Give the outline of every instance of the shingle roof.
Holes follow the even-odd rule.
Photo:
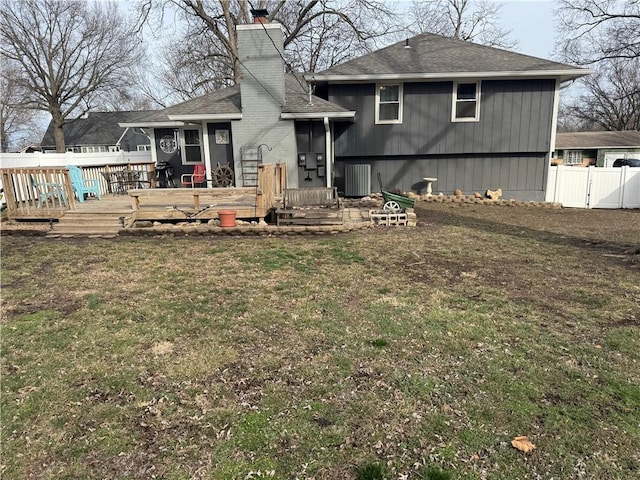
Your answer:
[[[210,93],[198,97],[157,111],[147,116],[137,119],[140,121],[156,122],[169,121],[168,115],[215,114],[236,114],[241,113],[240,91],[239,84]]]
[[[593,132],[574,132],[558,133],[556,137],[556,149],[586,149],[609,148],[627,148],[631,147],[640,148],[640,131],[595,131]]]
[[[349,110],[314,95],[311,98],[311,103],[309,103],[309,98],[304,79],[301,75],[287,74],[285,78],[286,103],[282,110],[285,113],[302,113],[307,114],[320,113],[335,113],[348,112]]]
[[[240,86],[235,85],[215,92],[204,95],[135,119],[135,123],[147,123],[166,122],[170,121],[169,115],[200,115],[204,116],[218,114],[238,114],[242,112]],[[307,114],[320,113],[336,113],[349,112],[346,109],[316,96],[312,96],[312,104],[308,100],[308,94],[304,86],[306,81],[299,75],[297,81],[294,74],[285,74],[285,91],[286,103],[282,110],[283,113],[303,113]]]
[[[102,145],[115,145],[124,132],[124,129],[117,124],[133,121],[141,116],[147,116],[151,111],[119,111],[117,112],[90,112],[86,118],[79,118],[70,122],[63,127],[66,145],[71,146]],[[50,147],[55,146],[55,139],[53,125],[51,122],[41,142],[41,147]]]
[[[344,75],[425,75],[430,74],[444,76],[457,73],[492,72],[556,72],[561,71],[566,73],[583,71],[582,75],[588,74],[589,70],[513,52],[428,33],[424,33],[409,39],[407,48],[404,41],[399,42],[320,72],[316,76],[320,81],[323,76]]]

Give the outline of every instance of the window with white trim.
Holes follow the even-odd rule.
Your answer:
[[[184,148],[182,158],[182,163],[187,164],[202,163],[203,159],[202,150],[202,146],[200,136],[201,134],[199,129],[184,129],[182,132],[182,140]]]
[[[403,97],[403,84],[377,84],[376,89],[375,124],[389,124],[402,123]]]
[[[151,145],[149,144],[145,145],[137,145],[137,151],[142,152],[151,151]]]
[[[84,147],[85,146],[81,147],[81,153],[100,153],[107,152],[107,147],[105,146],[90,146]]]
[[[109,146],[108,148],[109,152],[118,152],[120,151],[120,147],[118,146]]]
[[[453,87],[452,121],[459,122],[478,121],[480,110],[480,82],[454,82]]]
[[[582,150],[564,150],[563,155],[563,165],[578,165],[582,164],[583,160],[583,154]]]

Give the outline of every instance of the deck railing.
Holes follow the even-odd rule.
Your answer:
[[[4,199],[7,205],[9,219],[46,219],[62,217],[66,211],[76,209],[76,202],[68,171],[65,167],[22,167],[18,168],[0,168],[0,177],[4,191]],[[255,207],[262,211],[268,211],[282,195],[286,185],[286,164],[262,164],[259,168],[259,186],[247,188],[248,193],[255,195]],[[127,171],[145,171],[151,187],[155,187],[155,164],[151,163],[91,165],[83,167],[83,178],[89,180],[98,180],[102,194],[111,193],[108,173]],[[177,195],[179,189],[164,189],[156,193],[171,196],[172,192]],[[210,190],[221,190],[220,195],[229,195],[234,190],[242,189],[206,189]],[[196,198],[194,204],[198,203]]]
[[[1,186],[4,190],[4,199],[7,205],[7,211],[9,219],[19,219],[58,218],[64,215],[64,212],[75,208],[75,198],[68,171],[65,167],[27,167],[5,168],[0,169]],[[138,171],[145,172],[150,182],[151,186],[155,186],[155,163],[141,163],[135,164],[125,163],[123,164],[113,164],[93,165],[81,167],[83,171],[83,179],[88,180],[97,180],[102,194],[111,193],[111,184],[107,181],[108,173],[127,171]]]
[[[1,170],[1,175],[8,215],[9,219],[22,218],[60,218],[65,211],[75,207],[75,203],[68,170],[62,167],[57,168],[13,168]]]

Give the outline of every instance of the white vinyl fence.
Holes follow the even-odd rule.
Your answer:
[[[62,167],[66,165],[74,165],[84,167],[94,166],[113,165],[132,164],[130,165],[152,163],[152,159],[151,152],[122,152],[115,152],[89,153],[84,154],[78,153],[44,153],[38,152],[25,154],[15,153],[4,153],[0,154],[0,168],[41,167]]]
[[[640,208],[640,168],[623,167],[619,168],[609,168],[591,167],[585,168],[561,166],[550,166],[545,201],[561,203],[564,207],[587,208]]]

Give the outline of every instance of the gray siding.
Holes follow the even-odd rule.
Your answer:
[[[544,200],[544,193],[546,185],[548,154],[497,155],[451,155],[427,158],[407,157],[365,159],[357,158],[336,158],[335,170],[336,176],[336,185],[340,190],[344,191],[344,165],[348,163],[353,164],[371,164],[372,186],[373,192],[378,190],[377,174],[380,173],[385,190],[413,191],[419,193],[424,193],[426,185],[421,178],[434,177],[438,179],[433,185],[433,192],[453,193],[454,189],[460,189],[466,194],[483,193],[488,189],[494,190],[500,187],[503,191],[503,198],[512,198],[520,200]]]
[[[224,122],[222,123],[207,123],[207,130],[209,138],[209,150],[212,168],[216,169],[217,163],[222,165],[229,164],[232,170],[234,166],[233,161],[233,139],[231,133],[231,122]],[[216,144],[215,133],[216,130],[229,130],[229,144]]]
[[[323,122],[319,121],[296,121],[295,126],[297,150],[298,154],[302,153],[311,154],[322,154],[324,159],[322,163],[317,165],[321,169],[317,168],[310,170],[298,164],[297,172],[288,171],[288,176],[297,175],[299,187],[305,188],[310,187],[322,187],[326,185],[326,161],[325,130]]]
[[[484,80],[481,86],[480,120],[476,122],[451,122],[453,82],[404,83],[403,124],[375,125],[375,84],[330,85],[328,99],[346,108],[357,111],[354,124],[336,126],[335,156],[359,157],[364,156],[438,155],[504,153],[549,152],[549,147],[555,80]]]

